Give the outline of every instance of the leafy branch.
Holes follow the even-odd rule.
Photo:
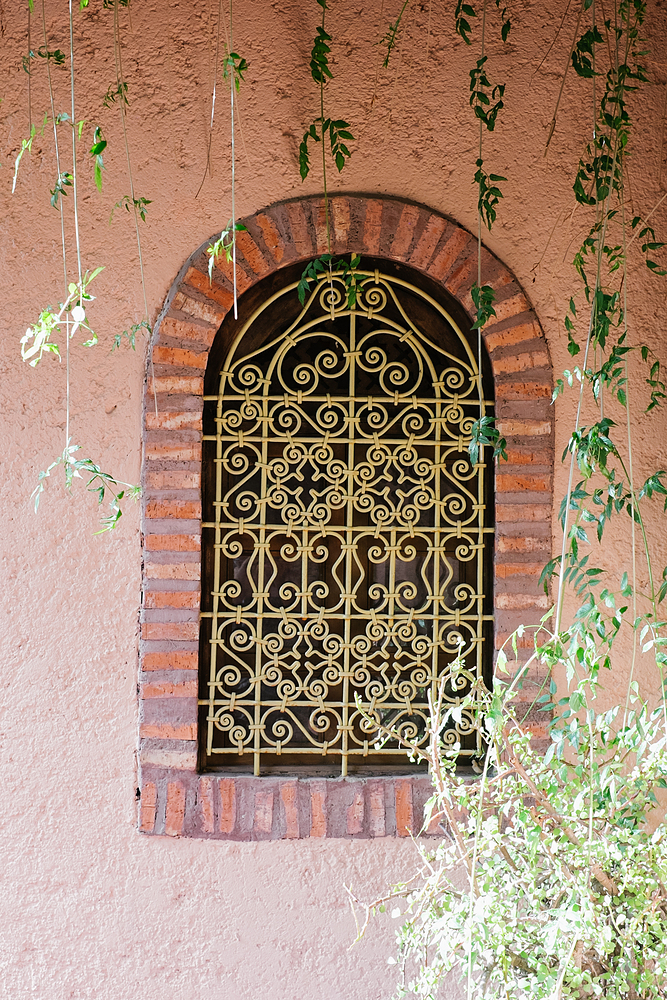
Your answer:
[[[243,74],[248,70],[248,62],[236,52],[229,52],[223,59],[223,75],[225,79],[232,79],[234,88],[238,94],[241,82],[245,82]]]
[[[503,99],[505,91],[505,84],[498,84],[492,87],[487,75],[485,66],[488,56],[482,56],[470,72],[470,94],[469,103],[473,110],[475,115],[484,125],[488,131],[494,131],[497,116],[504,107]],[[486,92],[490,91],[491,96]]]
[[[327,179],[326,152],[327,138],[330,153],[340,173],[351,153],[346,143],[354,140],[350,123],[341,119],[336,120],[325,116],[324,101],[324,90],[326,82],[333,77],[329,64],[330,47],[327,43],[333,40],[324,27],[327,8],[326,0],[316,0],[322,10],[321,24],[317,27],[312,49],[310,64],[311,77],[319,87],[320,95],[320,114],[307,129],[299,146],[299,168],[302,181],[306,179],[310,171],[309,140],[322,143],[322,166],[328,253],[331,255],[331,230]]]
[[[97,189],[101,194],[102,188],[102,171],[104,168],[102,153],[107,148],[107,141],[103,138],[102,131],[100,126],[96,126],[94,130],[93,143],[90,150],[90,154],[93,158],[94,162],[94,179]]]
[[[309,262],[302,274],[297,287],[297,293],[300,302],[303,306],[306,297],[310,290],[310,283],[325,275],[330,279],[335,275],[343,278],[346,295],[347,306],[350,310],[357,302],[358,286],[357,270],[361,259],[359,255],[352,255],[350,262],[341,257],[337,262],[331,254],[325,254]]]
[[[121,502],[125,499],[137,499],[141,494],[141,486],[122,482],[103,470],[90,459],[75,459],[74,454],[80,450],[80,446],[71,444],[69,440],[62,454],[43,471],[39,473],[38,482],[31,496],[34,501],[34,509],[37,514],[41,497],[46,488],[46,481],[55,469],[62,466],[64,471],[66,489],[70,493],[75,478],[89,477],[86,486],[88,491],[97,494],[98,505],[102,505],[107,495],[110,494],[109,508],[107,513],[101,516],[102,527],[98,534],[115,529],[122,515]]]
[[[501,436],[500,432],[496,426],[494,417],[485,415],[474,421],[471,428],[471,438],[468,449],[471,460],[474,466],[479,462],[480,452],[483,446],[493,446],[493,459],[508,460],[506,439]]]
[[[110,85],[103,99],[103,106],[108,109],[117,104],[122,104],[129,108],[129,101],[127,96],[128,88],[128,84],[122,80],[118,80],[115,86]]]
[[[213,269],[217,260],[224,255],[227,263],[231,263],[233,259],[233,252],[235,241],[235,232],[243,231],[247,231],[247,227],[243,224],[239,222],[235,223],[230,219],[226,227],[221,233],[219,238],[212,244],[208,247],[206,251],[209,256],[208,268],[209,280],[212,280]]]
[[[117,209],[125,208],[128,213],[134,210],[143,221],[146,221],[146,212],[147,206],[153,201],[142,197],[131,197],[125,194],[113,207],[108,224],[112,222],[114,214]]]
[[[23,361],[28,361],[31,367],[36,367],[44,353],[55,353],[60,359],[60,350],[58,345],[50,339],[63,325],[70,340],[80,327],[90,332],[91,337],[83,346],[94,346],[97,342],[97,337],[86,321],[85,303],[94,299],[87,289],[96,276],[102,271],[104,267],[99,267],[91,272],[86,272],[80,283],[70,283],[68,287],[68,296],[57,312],[50,307],[42,311],[37,322],[33,327],[29,327],[20,342]]]
[[[488,174],[483,169],[484,160],[479,157],[476,161],[477,169],[474,176],[474,182],[478,187],[478,211],[489,231],[496,219],[498,202],[503,198],[503,194],[498,184],[507,180],[506,177],[492,173]]]
[[[388,68],[390,57],[392,52],[396,46],[399,32],[404,13],[410,0],[405,0],[394,24],[390,23],[387,31],[378,44],[386,46],[386,53],[382,63],[383,68]]]
[[[127,330],[115,334],[111,350],[112,352],[120,348],[124,340],[128,343],[132,350],[135,350],[136,344],[136,337],[144,328],[150,336],[151,330],[151,326],[147,320],[143,320],[138,323],[132,324],[129,331]]]
[[[299,167],[302,180],[306,179],[310,170],[310,156],[307,142],[311,139],[317,142],[324,141],[328,133],[330,153],[340,173],[351,154],[344,141],[354,140],[354,136],[349,132],[350,124],[343,120],[321,119],[317,118],[307,130],[299,147]]]

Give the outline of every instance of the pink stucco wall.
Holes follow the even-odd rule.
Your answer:
[[[95,506],[78,485],[71,499],[54,476],[36,518],[29,497],[37,475],[63,449],[65,368],[49,357],[35,371],[22,364],[17,341],[42,308],[62,295],[59,220],[48,199],[55,175],[51,136],[38,137],[22,164],[16,194],[11,195],[12,162],[28,132],[27,79],[19,64],[27,46],[25,5],[5,4],[0,59],[5,71],[0,96],[0,222],[3,288],[0,400],[3,434],[1,549],[3,606],[0,633],[2,745],[0,997],[178,1000],[294,1000],[380,1000],[392,992],[392,920],[383,916],[360,946],[348,951],[354,932],[343,884],[369,896],[411,872],[415,854],[410,841],[231,843],[139,837],[135,809],[136,686],[140,559],[138,508],[129,508],[117,532],[97,537]],[[401,46],[375,87],[378,39],[399,6],[336,1],[332,8],[335,77],[326,96],[331,113],[352,120],[357,141],[351,163],[330,182],[335,189],[411,197],[475,229],[475,194],[471,181],[478,136],[467,101],[469,68],[478,53],[453,37],[451,3],[411,5]],[[153,200],[142,233],[149,309],[153,321],[182,263],[199,244],[225,225],[230,215],[227,101],[217,100],[212,174],[195,200],[204,169],[213,56],[210,40],[217,5],[150,1],[121,13],[130,102],[128,122],[137,194]],[[526,288],[546,333],[556,374],[569,364],[561,320],[573,286],[569,259],[585,218],[571,198],[572,175],[591,122],[586,85],[570,73],[554,139],[545,159],[544,144],[573,27],[570,21],[537,73],[566,5],[520,1],[512,12],[511,45],[488,42],[489,70],[507,84],[504,118],[487,143],[488,164],[509,178],[498,222],[487,243]],[[113,76],[112,13],[92,4],[85,14],[75,13],[78,116],[103,125],[108,142],[103,196],[94,187],[88,165],[82,171],[80,217],[84,268],[105,265],[90,315],[101,341],[94,350],[76,346],[72,358],[72,436],[84,453],[128,482],[139,479],[144,345],[110,354],[113,335],[141,318],[143,307],[131,219],[122,211],[108,224],[111,207],[128,189],[119,114],[100,105]],[[320,8],[303,0],[245,0],[235,11],[235,47],[251,64],[240,99],[237,215],[245,215],[285,198],[322,189],[317,167],[301,186],[295,155],[304,126],[318,113],[317,94],[305,66]],[[659,199],[667,154],[659,129],[667,81],[665,6],[655,2],[647,28],[653,82],[631,109],[637,126],[631,173],[633,211],[648,212]],[[633,336],[661,348],[666,289],[633,263],[628,292]],[[664,417],[658,416],[635,439],[638,474],[665,463]],[[51,46],[66,49],[66,5],[46,0]],[[44,66],[36,67],[32,84],[33,119],[41,122],[47,103]],[[567,438],[573,400],[568,396],[556,409],[556,455]],[[54,69],[57,109],[68,106],[68,78],[65,69]],[[71,277],[75,273],[70,194],[65,206]],[[619,528],[611,528],[618,550],[606,560],[614,566],[628,549]],[[38,10],[32,18],[33,47],[41,43]],[[555,494],[565,492],[565,470],[558,469]],[[653,220],[665,232],[665,203]]]

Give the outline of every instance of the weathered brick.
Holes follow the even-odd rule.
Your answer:
[[[233,289],[235,274],[236,276],[236,282],[237,294],[241,294],[253,284],[252,280],[240,264],[238,258],[235,269],[233,261],[227,261],[224,254],[217,258],[214,270],[218,271],[225,276]]]
[[[521,535],[515,536],[502,535],[498,534],[496,538],[496,547],[498,552],[509,552],[526,553],[538,551],[548,551],[550,548],[550,540],[546,537],[533,537]]]
[[[530,563],[526,562],[506,563],[501,563],[497,562],[495,566],[495,571],[498,578],[504,579],[516,576],[533,576],[539,578],[544,567],[544,563]]]
[[[190,429],[201,430],[202,424],[202,412],[199,410],[189,410],[177,412],[160,411],[156,414],[153,410],[148,410],[146,414],[146,427],[150,430],[177,430]]]
[[[499,323],[509,318],[530,310],[530,305],[523,292],[506,298],[498,302],[494,302],[494,309],[496,314],[495,323]]]
[[[140,693],[141,697],[145,699],[152,698],[175,697],[197,697],[197,684],[196,680],[189,680],[182,683],[173,683],[169,682],[157,683],[145,683],[141,686]]]
[[[391,246],[391,256],[397,259],[401,260],[405,260],[414,236],[415,228],[420,215],[420,210],[418,206],[408,204],[404,207],[399,220]]]
[[[534,609],[546,610],[549,606],[549,601],[547,595],[535,595],[519,593],[501,593],[495,595],[494,604],[496,608],[503,609],[519,609],[523,610]]]
[[[364,807],[364,798],[362,790],[357,790],[352,803],[347,810],[347,833],[351,835],[361,833],[363,829]]]
[[[209,348],[212,344],[215,337],[216,328],[212,325],[180,320],[167,315],[162,321],[159,328],[159,339],[166,337],[199,343]]]
[[[285,205],[290,225],[294,246],[298,257],[310,257],[313,253],[313,243],[309,232],[303,207],[299,202],[290,202]]]
[[[550,421],[523,419],[497,421],[497,426],[502,436],[545,436],[550,434],[552,425]]]
[[[350,221],[350,205],[348,199],[343,197],[335,197],[331,201],[335,237],[336,251],[339,253],[345,253],[348,247],[348,236]]]
[[[551,508],[548,503],[532,504],[504,504],[496,502],[496,520],[516,523],[524,522],[545,521],[550,523],[551,519]]]
[[[547,368],[549,364],[547,351],[543,349],[514,355],[510,355],[500,358],[493,357],[492,362],[492,367],[495,375],[524,371],[534,368]]]
[[[197,442],[192,443],[172,444],[151,443],[146,445],[145,452],[146,461],[201,461],[201,443]]]
[[[158,346],[153,349],[153,360],[154,364],[172,365],[178,368],[191,368],[202,369],[206,367],[209,355],[205,352],[198,353],[188,350],[177,348]]]
[[[368,200],[366,203],[366,210],[363,235],[364,245],[367,252],[372,255],[377,255],[379,251],[383,206],[382,201],[376,200]]]
[[[540,398],[550,398],[552,390],[548,383],[528,381],[516,382],[506,382],[498,381],[495,387],[496,398],[528,400]]]
[[[145,594],[144,607],[147,609],[161,609],[166,608],[199,610],[200,604],[200,596],[199,590],[194,591],[177,592],[171,591],[155,591]]]
[[[167,490],[198,489],[201,484],[201,474],[198,472],[178,470],[167,470],[169,471],[149,472],[146,481],[148,486],[155,490]]]
[[[433,260],[428,268],[428,273],[438,280],[443,280],[459,257],[466,248],[473,238],[469,233],[462,229],[458,228],[454,231],[434,260]]]
[[[147,385],[147,391],[150,396],[155,392],[159,395],[164,393],[173,394],[184,394],[197,396],[201,396],[203,392],[203,377],[199,376],[166,376],[162,375],[149,378]]]
[[[150,652],[143,655],[141,666],[144,671],[155,670],[171,669],[178,670],[198,670],[198,654],[195,652]]]
[[[274,791],[270,789],[255,791],[254,804],[254,816],[253,831],[258,834],[270,835],[272,829],[274,797]]]
[[[146,505],[146,517],[158,519],[179,518],[194,520],[201,520],[201,503],[194,501],[168,501],[159,501],[151,502]]]
[[[386,833],[385,796],[383,783],[379,782],[370,785],[369,792],[369,830],[371,837],[383,837]]]
[[[265,259],[259,248],[248,231],[238,231],[236,234],[236,241],[237,247],[241,252],[246,261],[254,272],[259,275],[266,274],[271,268]]]
[[[445,286],[450,293],[455,296],[459,290],[472,275],[477,267],[477,261],[475,257],[470,256],[453,269],[446,281]]]
[[[213,834],[215,829],[214,820],[213,787],[213,780],[209,777],[201,777],[199,783],[199,808],[201,828],[203,832]]]
[[[492,329],[484,331],[484,339],[487,349],[491,352],[501,347],[506,347],[532,340],[541,340],[541,332],[537,323],[533,320],[532,322],[522,323],[500,330],[496,330]]]
[[[327,831],[327,824],[325,808],[326,796],[326,784],[323,782],[313,782],[311,785],[311,824],[310,837],[326,837]]]
[[[223,316],[233,306],[233,294],[225,287],[211,280],[208,275],[194,268],[189,268],[183,282],[202,293],[210,300],[222,306],[224,311]],[[211,331],[212,335],[211,344],[216,331],[222,320],[217,318],[213,323]]]
[[[538,465],[551,466],[553,456],[553,452],[548,448],[522,448],[507,446],[507,462],[503,462],[501,468],[506,469],[511,466]]]
[[[227,310],[219,307],[210,300],[206,302],[201,301],[188,295],[183,291],[179,291],[172,300],[171,305],[171,310],[185,313],[194,318],[199,319],[217,328],[220,326],[225,317]]]
[[[285,817],[285,830],[284,837],[288,839],[295,839],[299,837],[299,826],[297,804],[297,786],[295,782],[286,782],[281,785],[280,790],[281,798],[283,805]]]
[[[233,833],[236,823],[236,799],[235,780],[232,778],[224,778],[219,781],[219,790],[221,807],[220,812],[219,825],[219,829],[222,834],[229,834]]]
[[[543,491],[549,491],[551,488],[551,476],[540,473],[531,474],[527,473],[496,473],[496,488],[497,492]]]
[[[396,827],[398,836],[402,837],[409,836],[413,828],[413,811],[412,788],[411,781],[397,781],[395,788]]]
[[[482,246],[482,257],[481,284],[492,287],[495,291],[513,282],[513,275]],[[471,316],[476,311],[472,297],[472,281],[469,281],[469,289],[462,295],[456,295],[464,308]],[[476,265],[477,256],[475,255],[473,259]]]
[[[144,622],[141,626],[141,634],[142,638],[150,640],[191,641],[196,641],[199,636],[199,622],[178,622],[174,623],[148,622]]]
[[[264,238],[265,244],[277,263],[281,262],[283,258],[285,250],[285,246],[282,238],[275,224],[271,218],[261,213],[255,217],[255,218]]]
[[[173,748],[167,749],[161,746],[150,746],[142,747],[140,751],[140,761],[143,766],[159,767],[171,770],[193,771],[196,769],[197,757],[196,751],[191,749],[193,742],[183,742],[184,749],[180,750]]]
[[[439,216],[432,215],[429,219],[410,258],[410,264],[416,267],[425,268],[431,259],[441,237],[447,225],[446,220]]]
[[[191,581],[199,581],[201,574],[201,568],[199,562],[195,563],[148,563],[145,567],[144,572],[147,579]]]
[[[199,551],[201,546],[201,537],[197,534],[147,534],[144,540],[145,548],[149,550],[164,551]]]
[[[169,836],[179,836],[182,834],[185,812],[185,789],[180,782],[169,782],[167,788],[166,818],[165,825],[165,833]]]
[[[142,722],[140,725],[140,734],[141,738],[168,740],[184,740],[189,741],[196,740],[197,736],[197,723],[183,724],[157,723],[150,723]]]
[[[157,788],[155,782],[146,782],[141,791],[140,820],[140,824],[139,829],[143,832],[152,832],[154,828],[155,824],[157,801]]]
[[[323,199],[319,203],[312,204],[312,218],[315,231],[316,241],[316,249],[318,254],[323,254],[327,252],[329,248],[327,238],[326,214],[325,203]]]

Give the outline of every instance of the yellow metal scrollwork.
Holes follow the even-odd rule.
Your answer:
[[[216,434],[204,437],[215,449],[215,518],[202,526],[214,553],[208,581],[213,609],[204,613],[209,641],[206,753],[210,766],[229,766],[252,759],[256,775],[264,763],[294,765],[337,761],[343,774],[367,761],[377,767],[400,764],[405,752],[392,739],[378,743],[378,731],[358,710],[418,743],[425,739],[428,694],[446,674],[446,697],[453,706],[482,679],[485,625],[490,620],[484,552],[491,539],[484,464],[472,465],[467,452],[471,426],[480,413],[479,377],[474,351],[447,312],[423,291],[396,277],[359,269],[357,303],[349,309],[342,279],[321,278],[296,320],[261,344],[261,326],[280,296],[295,293],[291,284],[262,305],[244,325],[222,368],[216,404]],[[444,738],[464,754],[479,752],[479,738],[465,712],[454,712]],[[462,667],[453,673],[450,664],[460,654]],[[260,346],[244,354],[249,339]]]

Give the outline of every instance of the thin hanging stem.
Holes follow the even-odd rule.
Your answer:
[[[634,499],[635,493],[633,471],[633,457],[630,412],[630,391],[628,373],[627,354],[624,363],[626,386],[626,426],[628,453],[628,468],[630,480],[630,491]],[[625,204],[624,193],[622,189],[621,198],[621,215],[623,239],[623,303],[624,331],[626,338],[628,333],[627,322],[627,254]],[[637,574],[636,529],[634,515],[631,519],[632,594],[633,623],[637,622],[637,600],[636,596],[637,582]],[[633,643],[631,663],[624,714],[624,725],[627,721],[632,685],[636,663],[638,639],[636,626],[633,630]]]
[[[477,226],[477,286],[481,291],[482,283],[482,214],[479,196],[478,199]],[[478,326],[477,333],[477,359],[478,371],[477,375],[478,383],[480,414],[480,421],[483,415],[484,405],[482,379],[482,329]],[[487,0],[484,0],[482,16],[481,39],[481,60],[485,57],[485,36],[486,22]],[[483,154],[483,123],[480,118],[479,125],[478,160],[481,164]],[[483,461],[484,446],[480,445],[480,461]]]
[[[78,218],[78,197],[77,174],[76,145],[77,132],[76,128],[75,107],[74,67],[73,56],[74,52],[73,37],[73,17],[72,0],[69,0],[69,31],[70,53],[70,86],[71,108],[72,146],[72,179],[75,238],[79,289],[82,289],[82,272]],[[70,324],[68,311],[66,326],[66,411],[65,448],[69,448],[70,438],[71,382],[70,347]]]
[[[27,87],[28,95],[28,115],[29,119],[28,128],[28,133],[30,136],[32,129],[32,110],[31,87],[31,75],[32,71],[30,63],[32,57],[31,36],[31,15],[32,11],[30,3],[28,6],[28,20],[27,24],[28,48],[28,63],[27,61],[28,73]],[[47,65],[49,61],[47,57]]]
[[[137,245],[146,322],[149,322],[149,313],[145,281],[138,213],[136,203],[129,145],[127,133],[125,107],[122,86],[124,80],[122,66],[122,55],[118,15],[118,0],[114,0],[114,48],[117,82],[119,94],[118,100],[121,116],[131,197],[132,201]]]
[[[570,460],[564,517],[560,569],[558,584],[555,621],[555,633],[559,634],[562,614],[564,595],[564,575],[567,546],[569,512],[573,485],[575,456],[572,450]],[[596,310],[597,291],[601,283],[602,250],[597,253],[597,265],[595,283],[592,297],[593,303],[591,307],[582,370],[587,370]],[[600,235],[599,247],[603,249],[605,245],[609,214],[607,208],[612,192],[618,154],[619,138],[616,132],[611,168],[609,193],[603,204],[604,221]],[[579,431],[583,402],[584,380],[581,380],[573,434]]]
[[[559,106],[561,101],[574,47],[575,46],[581,19],[584,9],[584,4],[582,3],[579,12],[575,28],[572,44],[568,56],[552,120],[549,127],[549,131],[545,147],[544,156],[546,155],[555,130]]]
[[[325,207],[326,235],[327,235],[327,248],[330,256],[332,252],[331,245],[331,238],[329,214],[328,190],[327,183],[326,160],[324,124],[324,83],[322,79],[320,83],[320,119],[322,134],[322,152],[323,180]],[[325,6],[322,9],[322,28],[324,31],[325,25]]]
[[[121,117],[130,189],[130,195],[132,202],[142,290],[144,302],[144,317],[150,331],[150,324],[139,225],[139,221],[134,186],[128,137],[127,133],[125,109],[125,91],[123,85],[122,55],[118,14],[118,0],[114,0],[114,50],[117,84],[118,101]],[[155,384],[154,364],[151,351],[150,361],[155,415],[158,416],[157,390]]]
[[[56,118],[55,106],[50,65],[50,60],[46,59],[48,86],[53,127],[57,174],[59,180],[61,175],[61,168]],[[66,247],[64,226],[63,203],[62,197],[58,198],[58,206],[60,215],[61,231],[61,238],[63,261],[65,288],[67,288],[68,281],[66,257]],[[45,51],[48,51],[48,40],[46,27],[45,10],[45,0],[42,0],[41,6],[42,14],[43,35]]]
[[[73,23],[72,0],[69,0],[69,27],[70,49],[70,80],[71,102],[72,145],[73,167],[72,171],[73,177],[73,200],[75,231],[78,277],[80,285],[82,281],[82,273],[78,217],[77,176],[76,141],[75,96],[73,55],[74,51],[73,40]]]
[[[222,11],[222,0],[219,0],[218,9],[218,15],[216,37],[216,44],[212,95],[211,104],[211,113],[207,146],[206,163],[203,177],[199,187],[195,195],[195,199],[198,197],[202,189],[207,175],[212,173],[211,166],[211,153],[216,97],[220,44],[220,26]]]
[[[475,899],[477,895],[476,880],[476,871],[479,839],[483,805],[490,755],[488,749],[485,758],[480,793],[471,867],[470,886],[470,901],[468,917],[469,933],[466,992],[467,1000],[471,1000],[473,984],[472,923]],[[477,231],[477,286],[481,291],[482,283],[482,214],[478,196]],[[478,370],[477,374],[479,394],[480,421],[484,410],[482,379],[482,329],[478,324],[477,333],[477,360]],[[482,17],[481,38],[481,59],[484,59],[487,0],[484,0]],[[480,118],[479,131],[478,160],[481,164],[483,153],[483,123]],[[483,447],[481,445],[479,459],[483,461]]]

